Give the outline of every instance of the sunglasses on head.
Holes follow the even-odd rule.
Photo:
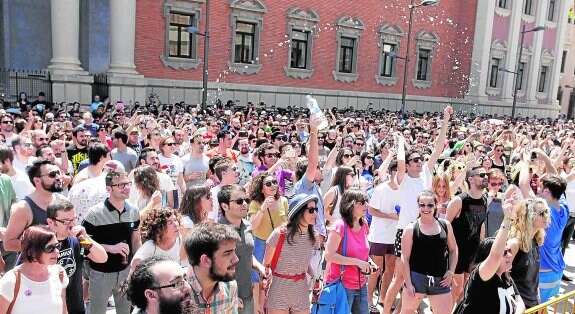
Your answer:
[[[237,198],[239,199],[231,200],[230,199],[230,203],[233,202],[234,202],[238,205],[241,205],[245,203],[246,204],[250,204],[251,200],[250,198]]]
[[[278,181],[274,179],[275,180],[268,181],[264,183],[265,186],[270,187],[273,185],[274,186],[276,186],[278,183]]]
[[[434,208],[435,204],[431,203],[426,203],[428,204],[422,203],[418,203],[418,205],[420,208],[424,208],[427,207],[429,209]]]
[[[57,248],[59,251],[61,246],[59,242],[58,243],[47,245],[47,246],[43,248],[43,252],[48,254],[53,253]]]

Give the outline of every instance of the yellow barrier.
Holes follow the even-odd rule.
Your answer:
[[[534,313],[543,314],[553,313],[556,314],[571,314],[575,313],[575,290],[571,291],[571,292],[561,295],[556,298],[550,300],[535,307],[528,309],[524,314],[536,314]],[[572,296],[571,302],[570,304],[569,300]]]

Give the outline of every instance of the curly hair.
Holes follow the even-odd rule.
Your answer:
[[[264,180],[268,177],[272,177],[275,179],[277,178],[266,171],[262,171],[254,177],[248,193],[250,198],[254,201],[261,203],[266,199],[263,193]],[[278,188],[274,197],[277,201],[281,196],[281,190],[278,185]]]
[[[350,189],[344,193],[341,200],[340,211],[342,218],[350,228],[354,228],[353,214],[353,210],[356,202],[369,202],[367,195],[362,191],[358,189]],[[359,219],[359,225],[362,226],[367,222],[364,217]]]
[[[542,246],[545,238],[545,229],[538,229],[532,239],[531,235],[533,231],[533,221],[537,214],[536,205],[542,205],[542,207],[548,210],[548,204],[543,198],[535,198],[533,199],[525,200],[516,205],[512,219],[511,229],[508,236],[518,239],[519,247],[522,251],[527,252],[531,249],[532,241],[534,238],[538,246]]]
[[[202,210],[201,205],[201,198],[207,195],[210,195],[210,189],[205,185],[194,185],[187,189],[184,195],[179,207],[179,211],[182,215],[187,216],[191,219],[194,224],[200,223],[204,218],[201,214]]]
[[[151,197],[155,191],[160,190],[160,183],[158,177],[155,170],[149,165],[142,165],[144,166],[137,167],[134,171],[134,181],[138,190],[142,192],[143,196],[147,198]]]
[[[176,210],[166,207],[162,208],[155,208],[145,212],[142,218],[140,230],[142,241],[143,242],[151,239],[154,243],[158,243],[163,240],[164,232],[168,225],[168,220],[173,214],[176,218],[177,222],[181,225],[181,216]]]

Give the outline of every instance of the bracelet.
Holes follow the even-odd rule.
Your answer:
[[[510,224],[504,225],[506,224],[502,224],[501,227],[501,229],[506,230],[510,230]]]
[[[450,274],[452,275],[450,276],[454,276],[454,273],[452,271],[448,270],[446,271]]]
[[[312,134],[317,134],[317,132],[312,131],[311,130],[309,134],[311,135]]]

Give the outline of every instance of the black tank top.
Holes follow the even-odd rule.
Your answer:
[[[517,253],[513,261],[511,275],[520,294],[526,306],[532,307],[538,304],[537,297],[538,293],[539,281],[540,249],[535,240],[532,239],[531,250],[527,252],[520,250]]]
[[[478,199],[471,198],[467,193],[463,193],[457,196],[462,199],[462,205],[459,217],[457,217],[453,220],[452,225],[454,234],[459,250],[459,255],[462,256],[462,252],[473,254],[478,246],[480,238],[480,233],[481,225],[485,219],[486,215],[486,196],[484,195]]]
[[[39,207],[32,199],[27,196],[24,199],[29,205],[31,209],[33,216],[32,222],[31,225],[46,225],[47,223],[47,212],[46,210]]]
[[[412,271],[422,274],[436,277],[440,277],[444,276],[448,268],[447,255],[448,255],[447,244],[447,227],[444,221],[438,220],[441,229],[440,233],[433,235],[426,235],[420,231],[419,220],[414,223],[413,240],[409,264]]]
[[[503,162],[502,165],[496,165],[493,160],[492,158],[492,167],[490,168],[495,168],[501,170],[505,175],[505,159],[502,157]]]

